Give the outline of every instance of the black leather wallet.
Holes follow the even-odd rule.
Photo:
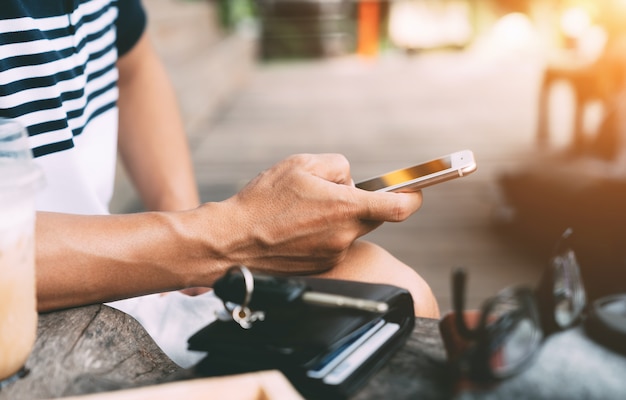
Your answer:
[[[345,398],[356,392],[377,369],[381,367],[392,354],[405,343],[414,326],[414,311],[412,297],[406,290],[388,285],[315,278],[302,278],[311,290],[384,302],[389,306],[385,313],[371,313],[351,309],[304,305],[296,307],[278,307],[265,311],[265,319],[254,323],[250,329],[244,329],[233,321],[217,320],[194,334],[188,341],[189,350],[208,352],[207,356],[195,366],[195,374],[202,376],[215,376],[271,369],[279,369],[306,398]]]

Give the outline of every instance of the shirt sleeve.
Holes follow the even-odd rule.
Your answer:
[[[147,17],[140,0],[118,0],[118,16],[116,22],[117,36],[116,41],[116,45],[118,52],[118,56],[121,56],[128,52],[138,41],[145,29],[147,24]]]

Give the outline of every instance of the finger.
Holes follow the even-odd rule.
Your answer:
[[[422,192],[418,191],[409,193],[377,192],[371,192],[355,189],[358,193],[358,202],[365,205],[358,216],[362,219],[367,220],[394,222],[404,221],[421,207],[422,203]]]
[[[340,154],[327,153],[325,154],[302,154],[291,157],[293,161],[302,165],[304,169],[313,175],[323,179],[334,183],[350,185],[352,181],[350,171],[350,165],[346,157]]]

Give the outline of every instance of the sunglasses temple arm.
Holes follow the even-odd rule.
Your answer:
[[[461,268],[457,268],[453,273],[452,285],[453,293],[453,304],[455,315],[455,323],[458,333],[465,338],[471,338],[475,336],[475,331],[471,330],[467,325],[464,316],[466,277],[465,271]]]

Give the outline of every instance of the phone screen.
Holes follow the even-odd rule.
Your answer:
[[[452,167],[452,163],[450,155],[441,158],[421,164],[412,167],[391,172],[381,176],[356,184],[358,188],[370,191],[376,191],[386,187],[393,186],[431,174],[443,171]]]

